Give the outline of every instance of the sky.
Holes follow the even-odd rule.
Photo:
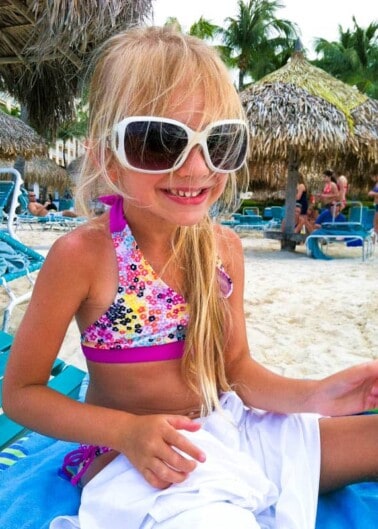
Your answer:
[[[296,23],[299,27],[303,44],[310,54],[310,59],[312,54],[312,45],[314,38],[321,37],[330,41],[338,39],[338,25],[342,26],[344,30],[353,27],[352,16],[356,18],[359,27],[365,27],[370,23],[374,21],[378,22],[378,0],[281,0],[280,3],[286,7],[277,10],[276,16]],[[154,18],[153,22],[157,25],[162,25],[170,17],[176,17],[184,30],[188,30],[192,24],[202,16],[218,25],[222,25],[226,17],[235,17],[237,13],[237,0],[191,0],[187,2],[183,0],[153,0]]]

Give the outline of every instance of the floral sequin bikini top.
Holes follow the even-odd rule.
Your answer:
[[[184,343],[188,319],[188,305],[183,297],[162,281],[141,253],[123,214],[123,199],[119,196],[103,197],[103,201],[111,206],[110,215],[110,229],[117,258],[119,275],[119,285],[114,301],[104,314],[81,334],[81,344],[83,352],[88,360],[103,363],[130,363],[169,360],[181,358],[184,350]],[[232,281],[220,263],[217,269],[221,293],[226,298],[232,294]]]

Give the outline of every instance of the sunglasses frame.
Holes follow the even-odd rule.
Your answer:
[[[245,163],[248,151],[249,140],[248,128],[244,120],[238,119],[225,119],[209,123],[202,131],[195,131],[182,122],[173,119],[153,116],[130,116],[122,120],[113,126],[111,137],[111,148],[117,157],[121,165],[136,172],[151,174],[162,174],[171,172],[180,168],[185,162],[191,150],[197,145],[201,146],[204,158],[208,167],[216,173],[227,174],[239,170]],[[171,167],[163,170],[156,170],[142,169],[134,166],[128,161],[124,146],[125,132],[128,124],[138,122],[146,122],[165,123],[177,126],[184,130],[188,138],[188,144],[177,158],[177,162]],[[226,170],[218,168],[213,165],[208,151],[207,140],[210,132],[214,127],[233,124],[240,125],[245,129],[246,135],[246,152],[242,162],[235,168]]]

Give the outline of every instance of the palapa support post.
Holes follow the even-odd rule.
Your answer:
[[[289,150],[288,173],[285,198],[285,228],[282,234],[281,245],[281,250],[291,251],[295,251],[297,242],[292,237],[294,234],[295,222],[296,189],[298,181],[299,158],[298,153],[294,148],[290,147]]]

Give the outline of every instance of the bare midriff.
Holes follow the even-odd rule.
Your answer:
[[[90,374],[90,384],[87,394],[87,401],[93,404],[122,410],[126,412],[141,415],[162,413],[163,414],[177,414],[191,416],[195,413],[199,413],[200,405],[198,396],[188,388],[181,374],[181,360],[170,360],[166,361],[126,364],[108,364],[88,362],[88,366]]]
[[[90,377],[90,383],[87,393],[86,401],[95,405],[109,407],[137,415],[164,414],[184,415],[194,419],[200,417],[200,402],[198,396],[188,388],[181,375],[180,359],[166,361],[132,364],[104,364],[88,362]],[[97,457],[93,462],[81,480],[83,487],[99,472],[119,454],[112,450]]]

